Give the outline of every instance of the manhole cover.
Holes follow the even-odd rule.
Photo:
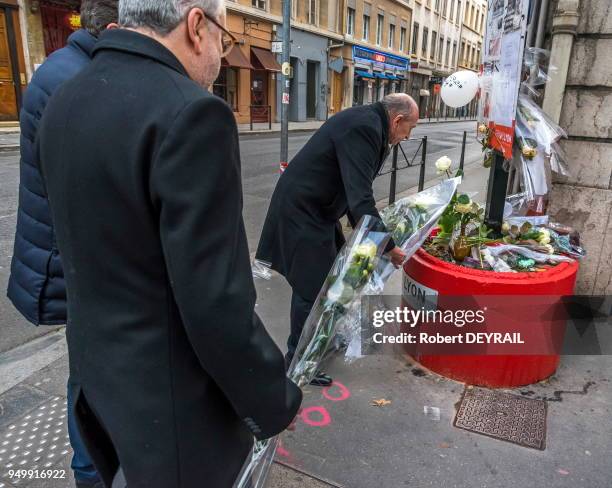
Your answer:
[[[506,393],[480,388],[470,388],[465,390],[460,406],[454,421],[454,426],[463,429],[527,447],[543,450],[545,449],[547,407],[544,401],[531,399]]]
[[[9,426],[4,432],[0,433],[0,488],[5,480],[18,487],[23,482],[25,478],[9,478],[9,471],[28,470],[49,470],[71,451],[70,444],[67,432],[66,421],[66,400],[59,397],[54,397],[34,410],[23,416],[15,423]]]

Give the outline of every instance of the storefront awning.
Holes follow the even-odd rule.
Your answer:
[[[376,78],[385,79],[387,78],[385,74],[380,72],[376,72],[376,71],[373,73]]]
[[[252,52],[256,59],[262,67],[256,66],[255,65],[255,69],[264,69],[270,71],[279,72],[281,71],[281,67],[275,58],[271,51],[266,50],[261,48],[251,47]]]
[[[222,59],[222,66],[228,66],[236,68],[249,69],[254,69],[250,62],[240,49],[238,45],[234,45],[230,52],[226,57]]]
[[[366,71],[360,70],[355,70],[355,75],[363,78],[367,78],[371,79],[376,77],[372,74]]]
[[[385,73],[386,78],[390,80],[396,80],[398,79],[395,75],[387,73]]]

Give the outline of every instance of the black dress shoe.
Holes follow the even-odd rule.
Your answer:
[[[332,385],[333,381],[333,379],[328,375],[322,372],[317,372],[316,376],[311,380],[310,385],[316,386],[327,387]]]

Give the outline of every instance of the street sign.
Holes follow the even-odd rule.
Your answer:
[[[282,53],[282,41],[272,41],[271,46],[271,52],[274,53]]]

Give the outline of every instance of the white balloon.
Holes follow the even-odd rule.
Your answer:
[[[464,70],[456,72],[445,79],[441,89],[441,98],[447,106],[455,108],[463,106],[467,104],[476,96],[479,86],[478,76],[476,72]]]

